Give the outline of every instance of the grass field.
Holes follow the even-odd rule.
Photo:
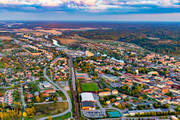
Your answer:
[[[68,109],[68,103],[66,102],[61,102],[59,103],[55,103],[45,104],[39,105],[35,105],[36,112],[35,116],[37,117],[35,118],[40,118],[41,117],[53,115],[64,112],[64,111]]]
[[[81,89],[83,92],[92,91],[98,91],[99,89],[98,85],[96,84],[98,83],[94,83],[93,82],[89,83],[82,83],[81,85]]]
[[[67,119],[71,117],[71,113],[70,112],[62,116],[51,119],[53,120],[63,120]]]
[[[66,45],[71,45],[77,43],[79,41],[72,39],[60,38],[56,37],[56,41],[57,39],[61,44]]]

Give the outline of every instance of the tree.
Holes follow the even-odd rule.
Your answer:
[[[52,117],[50,116],[48,116],[48,120],[52,120]]]
[[[27,117],[27,113],[25,112],[23,112],[23,117],[27,118],[25,117]]]
[[[127,97],[126,96],[125,101],[129,101],[129,97]]]
[[[13,83],[12,85],[12,89],[14,89],[15,85]]]
[[[113,102],[115,102],[117,100],[113,98],[113,99],[110,100]]]
[[[141,96],[138,98],[141,102],[143,99],[143,97]]]
[[[22,112],[20,110],[18,116],[19,117],[23,116],[22,115]]]
[[[34,116],[34,114],[35,108],[33,107],[29,108],[26,108],[27,117],[28,116]]]
[[[54,97],[53,99],[54,103],[57,103],[58,100],[57,97]]]
[[[162,108],[169,108],[169,104],[164,104],[163,103]]]
[[[179,112],[180,112],[180,106],[177,106],[176,110]]]
[[[39,96],[36,96],[36,101],[39,103],[41,100]]]
[[[117,107],[120,109],[122,109],[122,105],[120,103]]]
[[[126,106],[128,108],[132,107],[131,106],[131,104],[127,103]]]

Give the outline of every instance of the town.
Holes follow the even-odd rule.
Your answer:
[[[0,119],[11,120],[63,120],[67,119],[78,120],[94,119],[113,120],[117,119],[124,120],[177,120],[180,116],[180,58],[178,57],[168,55],[164,55],[149,51],[135,44],[124,42],[105,40],[92,40],[75,35],[75,36],[63,34],[66,31],[76,31],[76,29],[56,29],[48,30],[40,28],[36,28],[35,30],[27,29],[15,29],[12,31],[5,31],[6,36],[0,36],[0,102]],[[68,45],[61,44],[62,41],[57,40],[57,36],[63,36],[65,39],[79,41],[75,47]],[[91,30],[97,28],[83,28],[80,30]]]

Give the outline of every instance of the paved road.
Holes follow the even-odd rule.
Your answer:
[[[24,110],[25,110],[26,106],[26,104],[24,100],[24,97],[22,83],[21,85],[21,89],[20,87],[21,93],[21,99]]]
[[[49,79],[49,78],[46,73],[47,67],[45,67],[43,71],[44,76],[50,83],[56,87],[61,91],[62,91],[62,93],[66,96],[68,104],[68,108],[65,112],[58,114],[50,116],[53,117],[51,118],[62,116],[70,112],[71,112],[72,108],[71,100],[67,92],[55,83]],[[40,118],[39,120],[43,120],[48,119],[48,115],[47,117]],[[72,113],[71,114],[72,116]]]
[[[55,103],[52,101],[50,102],[46,102],[34,103],[35,105],[44,104]],[[67,102],[67,100],[63,100],[61,101],[57,101],[60,102]]]
[[[13,87],[0,87],[0,89],[8,89]]]

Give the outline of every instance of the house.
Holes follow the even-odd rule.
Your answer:
[[[31,94],[27,94],[27,98],[30,99],[34,96]]]
[[[120,103],[119,102],[115,102],[115,104],[117,107]]]
[[[112,102],[110,101],[106,101],[106,104],[110,104]]]
[[[87,52],[86,50],[85,55],[89,57],[94,56],[94,54],[88,51]]]
[[[179,120],[177,117],[173,116],[171,116],[171,119],[174,120]]]
[[[161,109],[150,109],[148,110],[138,110],[128,111],[128,114],[125,114],[125,116],[129,115],[133,116],[138,113],[140,114],[152,112],[161,112]]]
[[[42,96],[47,97],[51,96],[50,95],[49,93],[43,93]]]
[[[42,91],[45,93],[50,93],[48,94],[52,93],[55,93],[57,91],[53,89],[49,89],[47,90]]]
[[[28,86],[26,85],[23,87],[26,89],[28,89]]]
[[[4,99],[6,99],[4,97],[0,97],[0,103],[4,103]]]
[[[112,93],[112,95],[118,95],[118,90],[113,90]]]
[[[108,92],[99,92],[99,96],[102,97],[111,95],[111,92],[107,91]]]
[[[119,97],[116,97],[117,100],[121,100],[121,97],[117,96]]]
[[[44,97],[44,99],[46,102],[49,101],[50,98],[48,97]]]
[[[147,75],[158,75],[160,74],[156,71],[152,71],[147,73],[149,74]]]
[[[45,81],[43,82],[41,82],[40,85],[44,86],[46,88],[51,88],[52,86],[49,82]]]
[[[27,99],[27,102],[32,102],[32,99]]]
[[[89,75],[86,73],[76,73],[76,78],[82,80],[89,79]]]
[[[153,93],[153,89],[147,89],[142,91],[144,92],[142,93],[152,94]]]
[[[161,92],[165,94],[166,93],[169,91],[169,88],[165,87],[161,89]]]
[[[122,94],[122,98],[125,99],[127,96],[128,95]]]

